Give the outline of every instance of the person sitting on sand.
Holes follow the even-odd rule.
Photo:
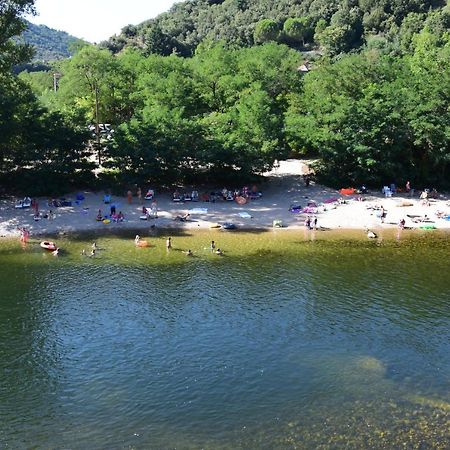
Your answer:
[[[400,229],[404,229],[405,228],[405,224],[406,222],[404,218],[402,218],[399,222],[398,226]]]
[[[429,195],[428,191],[426,188],[420,195],[419,199],[421,200],[421,204],[424,206],[429,206],[430,204],[429,199],[428,201]]]

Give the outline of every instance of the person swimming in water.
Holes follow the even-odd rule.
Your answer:
[[[223,255],[223,251],[219,248],[214,252],[218,255],[221,256]]]
[[[182,252],[187,256],[193,256],[193,251],[192,253],[191,249],[187,249],[189,250]]]

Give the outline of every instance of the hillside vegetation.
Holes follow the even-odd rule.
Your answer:
[[[174,52],[184,56],[191,55],[199,44],[206,40],[221,40],[247,47],[268,41],[274,41],[287,44],[293,47],[321,46],[324,51],[332,55],[349,51],[375,39],[378,45],[402,46],[398,36],[402,29],[411,33],[419,31],[427,20],[430,27],[442,27],[448,25],[433,17],[432,11],[441,9],[445,4],[445,0],[245,0],[190,0],[174,5],[170,11],[137,26],[127,25],[120,34],[103,43],[104,47],[116,53],[126,47],[137,47],[148,53],[168,55]]]
[[[26,58],[29,50],[12,39],[23,26],[24,1],[31,8],[34,0],[9,0],[8,5],[15,5],[16,15],[9,28],[0,26],[0,181],[6,186],[56,191],[69,184],[102,183],[107,186],[130,186],[136,183],[169,184],[248,180],[272,167],[275,160],[294,155],[307,155],[317,159],[316,174],[319,180],[333,186],[404,184],[408,180],[416,187],[449,187],[450,148],[450,7],[436,2],[391,0],[266,2],[207,2],[198,0],[178,5],[171,12],[128,32],[129,39],[120,50],[81,45],[71,58],[57,62],[50,72],[11,74],[10,67]],[[236,18],[230,13],[230,26],[224,24],[223,12],[240,5],[243,14],[255,14],[252,31],[237,38]],[[161,24],[178,23],[185,9],[197,7],[197,13],[184,17],[205,28],[201,33],[193,26],[187,35],[181,25],[171,36]],[[321,48],[308,70],[304,70],[303,48]],[[95,124],[111,124],[114,132],[107,135],[86,133]],[[256,5],[265,7],[276,19],[256,14]],[[59,90],[53,92],[53,71],[60,73]],[[189,57],[171,47],[175,40],[183,45]],[[212,13],[209,21],[200,19],[200,11]],[[299,14],[287,18],[287,12],[297,9]],[[214,24],[217,39],[211,34]]]
[[[73,47],[79,40],[79,39],[63,31],[56,30],[43,25],[37,25],[30,22],[26,22],[26,28],[20,38],[27,44],[33,47],[34,53],[32,60],[33,63],[43,62],[47,63],[52,61],[64,59],[70,57],[73,53]]]

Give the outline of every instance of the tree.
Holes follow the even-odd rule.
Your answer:
[[[323,31],[327,28],[327,23],[325,19],[319,19],[317,23],[316,24],[314,31],[314,41],[319,42],[319,37]]]
[[[172,38],[168,35],[164,33],[158,25],[154,25],[147,33],[145,38],[145,42],[146,54],[158,54],[163,56],[167,56],[171,54],[174,47]]]
[[[78,126],[59,113],[48,111],[40,105],[28,86],[20,79],[10,74],[0,74],[0,175],[3,184],[10,186],[16,189],[22,188],[40,194],[56,190],[65,186],[83,171],[89,173],[90,166],[87,162],[85,149],[86,133],[86,128]]]
[[[411,50],[412,39],[415,34],[419,33],[424,26],[425,18],[425,14],[411,13],[406,16],[401,25],[399,32],[399,36],[400,44],[403,50],[407,52]]]
[[[435,38],[423,32],[417,37],[415,56],[399,58],[388,56],[380,56],[373,52],[343,57],[334,64],[327,62],[304,77],[304,92],[291,95],[289,111],[286,116],[287,133],[291,145],[299,151],[313,151],[321,160],[318,170],[319,176],[335,185],[367,183],[378,186],[391,180],[410,179],[417,184],[426,185],[430,184],[443,185],[447,182],[450,158],[449,145],[450,130],[449,125],[448,94],[450,90],[449,49],[437,47]]]
[[[329,55],[334,56],[347,50],[349,47],[348,37],[350,32],[350,28],[346,25],[342,26],[333,25],[327,27],[320,33],[314,36],[315,38]]]
[[[304,47],[305,43],[305,40],[310,37],[312,31],[310,19],[307,17],[303,17],[299,18],[291,18],[287,19],[284,23],[283,30],[284,36],[287,38],[288,42],[291,42],[295,44],[301,43]]]
[[[255,27],[254,36],[255,42],[259,43],[263,43],[269,41],[275,41],[278,39],[280,32],[278,24],[276,21],[269,19],[263,19],[257,23]]]
[[[34,0],[2,0],[0,3],[0,71],[9,71],[12,65],[27,61],[32,56],[32,50],[30,46],[18,42],[12,38],[19,36],[26,26],[22,16],[34,13]]]

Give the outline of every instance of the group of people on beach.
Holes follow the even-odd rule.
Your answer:
[[[123,222],[125,218],[124,214],[120,210],[118,214],[116,211],[116,206],[111,204],[110,209],[110,214],[108,218],[108,216],[103,214],[101,209],[99,209],[96,218],[97,221],[102,221],[109,218],[114,222]]]
[[[155,195],[155,193],[153,189],[148,189],[144,197],[144,200],[153,200]],[[143,199],[142,193],[143,193],[142,189],[138,186],[137,186],[135,195],[140,203]],[[131,204],[133,200],[133,192],[131,189],[127,191],[126,195],[128,204]]]
[[[172,201],[177,202],[182,202],[199,201],[215,203],[215,202],[220,200],[227,201],[234,201],[239,198],[250,199],[254,200],[259,198],[263,195],[257,188],[255,184],[251,189],[245,186],[241,189],[237,188],[233,190],[229,190],[226,186],[220,191],[205,192],[199,195],[198,191],[194,190],[190,193],[182,193],[177,189],[173,192]]]

